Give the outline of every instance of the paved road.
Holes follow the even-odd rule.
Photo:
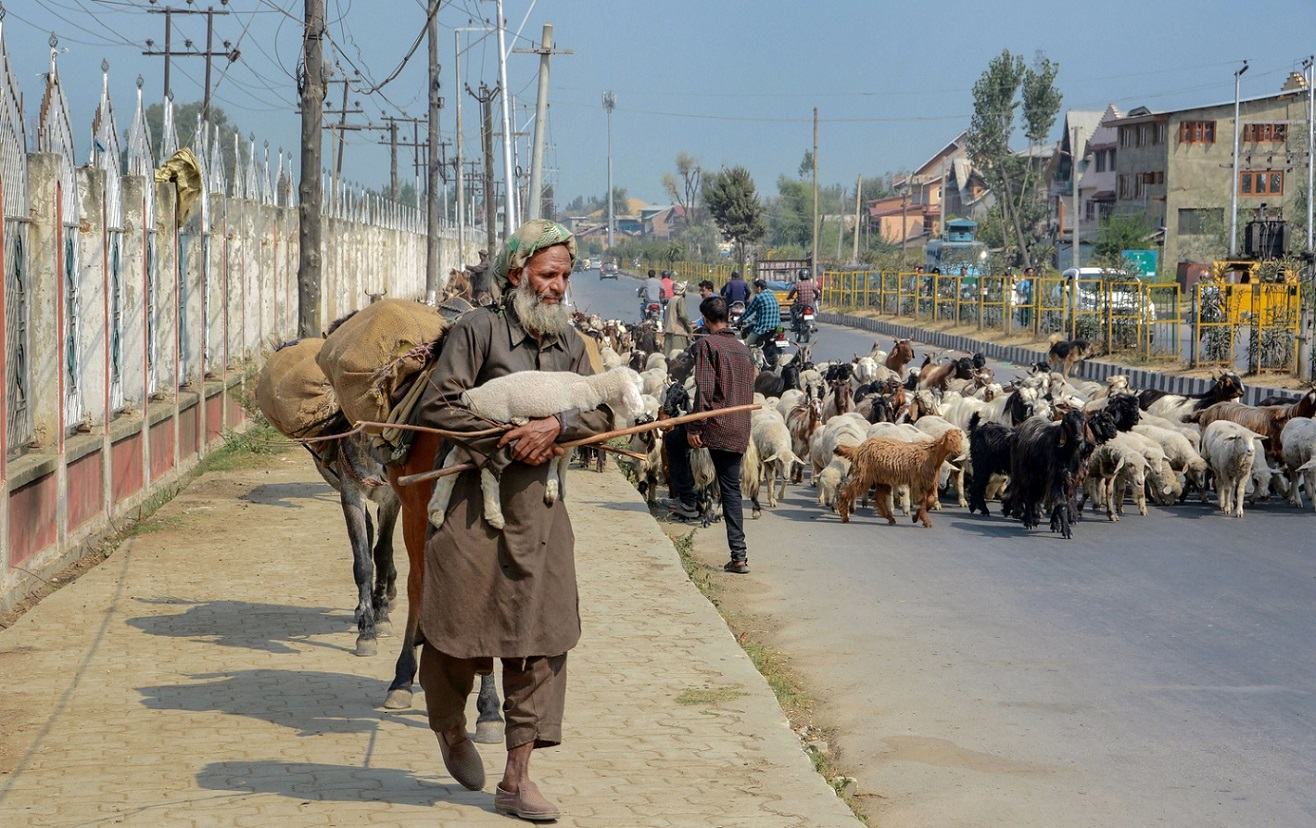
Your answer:
[[[881,797],[874,808],[883,826],[1316,825],[1316,617],[1315,516],[1275,502],[1251,508],[1243,521],[1230,520],[1197,503],[1109,523],[1088,518],[1069,543],[998,518],[971,517],[955,506],[934,516],[934,529],[878,525],[867,512],[848,527],[819,511],[808,486],[791,489],[780,508],[748,526],[753,574],[743,599],[823,701],[823,714],[839,728],[846,765],[855,770],[861,790]],[[872,343],[868,335],[823,325],[815,357],[845,356]],[[614,289],[588,277],[576,285],[582,297],[602,302]],[[716,526],[703,535],[711,555],[724,554]]]

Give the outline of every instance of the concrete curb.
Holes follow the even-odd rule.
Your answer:
[[[819,321],[873,332],[897,338],[905,338],[947,349],[970,353],[981,352],[992,359],[1027,366],[1046,359],[1046,352],[1022,345],[1007,346],[989,341],[901,324],[877,318],[821,312]],[[1177,394],[1205,394],[1211,383],[1206,379],[1125,366],[1090,358],[1076,366],[1076,373],[1085,379],[1101,382],[1113,375],[1122,374],[1128,377],[1134,389],[1155,389]],[[1302,395],[1291,390],[1246,383],[1243,401],[1254,405],[1268,396],[1277,395],[1295,402]]]

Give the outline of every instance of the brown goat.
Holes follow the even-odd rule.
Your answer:
[[[898,375],[903,377],[905,367],[915,356],[914,348],[910,340],[906,339],[896,340],[893,348],[885,360],[885,367],[889,369]]]
[[[1232,421],[1264,437],[1267,455],[1273,459],[1279,459],[1282,452],[1281,432],[1291,417],[1292,406],[1278,405],[1256,407],[1236,402],[1219,402],[1186,417],[1183,421],[1198,423],[1204,430],[1210,423],[1220,420]]]
[[[964,449],[964,434],[958,429],[949,429],[934,441],[910,443],[883,437],[870,438],[857,446],[837,446],[833,453],[851,460],[852,465],[847,483],[838,496],[837,508],[843,522],[847,522],[855,499],[872,489],[876,490],[875,506],[891,526],[896,522],[888,503],[891,490],[900,485],[909,486],[911,503],[918,503],[912,519],[926,527],[932,526],[928,511],[933,502],[940,468],[948,457],[962,453]]]

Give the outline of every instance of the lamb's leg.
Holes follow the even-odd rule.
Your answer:
[[[1299,480],[1301,473],[1296,469],[1287,469],[1286,474],[1289,485],[1289,503],[1298,508],[1302,508],[1302,502],[1299,487]]]
[[[966,472],[962,467],[954,474],[955,484],[955,489],[959,507],[964,508],[968,506],[968,501],[966,496],[965,483]]]
[[[1217,478],[1216,484],[1217,492],[1218,508],[1227,516],[1232,516],[1232,505],[1229,500],[1233,490],[1233,483]]]
[[[544,485],[544,505],[553,505],[565,494],[567,483],[567,468],[570,464],[571,456],[563,453],[562,457],[556,458],[548,463],[549,471],[549,478]]]
[[[445,519],[447,510],[459,475],[452,474],[439,478],[434,485],[433,492],[427,507],[427,513],[431,524],[436,528],[441,527]],[[446,470],[456,464],[457,458],[455,450],[450,450],[447,454],[441,467]]]
[[[480,474],[484,516],[486,521],[494,528],[501,530],[505,525],[505,519],[501,509],[500,494],[500,481],[489,469],[481,469]]]
[[[1309,499],[1312,501],[1313,509],[1316,510],[1316,469],[1305,471],[1305,483]]]
[[[1240,476],[1235,486],[1233,502],[1234,510],[1234,517],[1239,518],[1244,518],[1244,502],[1247,480],[1247,476]]]

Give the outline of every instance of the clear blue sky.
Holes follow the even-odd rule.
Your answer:
[[[971,107],[970,88],[989,58],[1005,47],[1029,56],[1039,49],[1058,62],[1065,107],[1101,109],[1111,100],[1124,109],[1144,104],[1155,109],[1231,98],[1235,61],[1250,58],[1243,95],[1271,93],[1316,45],[1316,4],[1309,0],[1113,0],[1104,4],[1067,4],[1034,0],[889,3],[869,0],[731,2],[727,0],[537,0],[522,35],[537,40],[542,22],[553,21],[559,46],[576,52],[554,60],[550,159],[561,203],[580,193],[603,193],[605,178],[605,120],[599,101],[604,88],[616,90],[614,180],[636,197],[663,201],[660,176],[681,148],[695,154],[706,167],[745,163],[763,191],[772,192],[777,174],[794,171],[811,140],[810,107],[822,113],[820,168],[824,181],[851,184],[855,176],[913,167],[966,126]],[[162,18],[144,13],[145,0],[8,0],[4,36],[23,92],[29,123],[37,117],[51,29],[61,35],[61,61],[81,163],[85,163],[103,56],[111,62],[111,88],[121,129],[129,122],[136,74],[144,74],[149,101],[161,94],[161,60],[138,55],[145,37],[161,41]],[[236,121],[275,147],[295,148],[299,132],[291,70],[299,57],[301,3],[294,0],[231,0],[233,14],[216,24],[221,37],[240,42],[242,58],[227,71],[216,101]],[[331,37],[361,70],[379,81],[396,65],[424,22],[423,0],[328,0]],[[445,0],[440,15],[444,138],[453,133],[453,28],[494,16],[490,0]],[[425,45],[381,97],[361,98],[366,112],[423,114]],[[388,180],[387,150],[358,132],[348,140],[347,175],[375,186]],[[494,41],[475,34],[463,62],[464,81],[496,81]],[[508,75],[525,123],[532,107],[537,57],[513,54]],[[175,98],[200,98],[201,60],[175,61]],[[180,21],[174,43],[186,36],[204,44],[203,18]],[[478,145],[477,110],[468,96],[464,113],[468,148]],[[530,7],[529,0],[507,0],[506,15],[514,32]]]

